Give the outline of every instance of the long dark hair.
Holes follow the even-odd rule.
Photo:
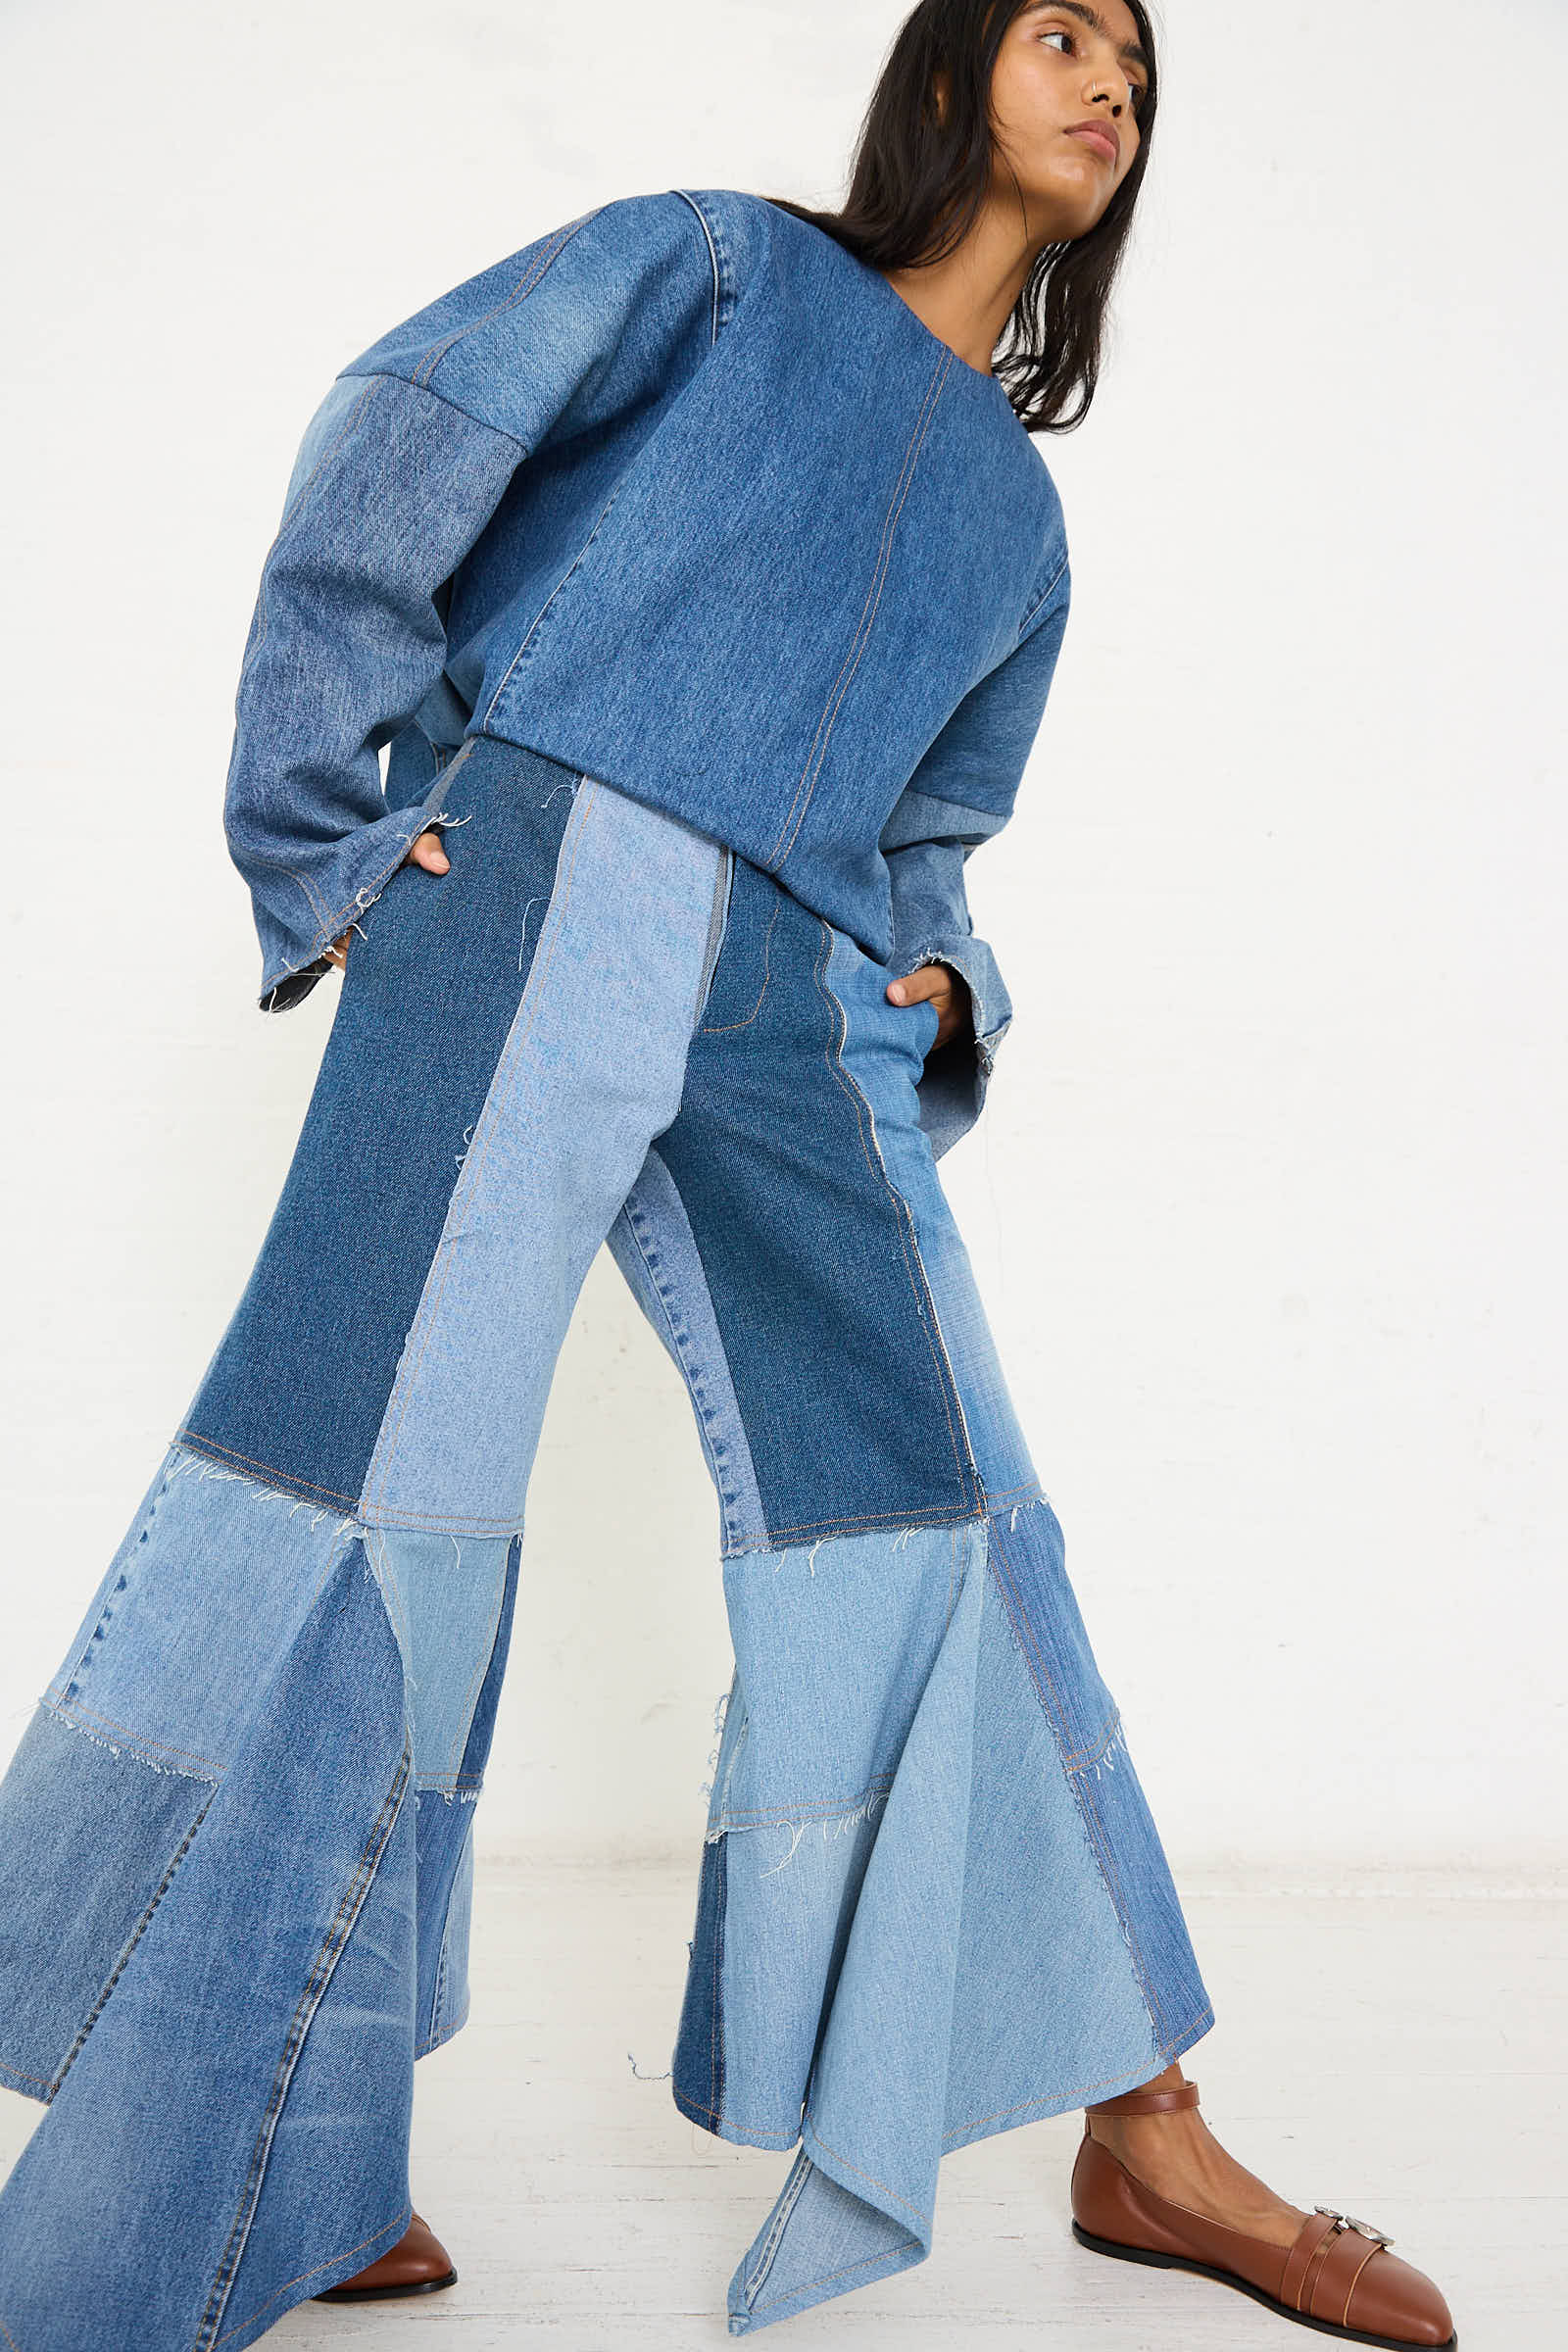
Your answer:
[[[859,126],[847,197],[840,210],[816,210],[780,196],[766,199],[822,229],[863,262],[880,270],[941,260],[960,242],[982,208],[995,170],[989,97],[993,70],[1004,36],[1026,0],[919,0],[894,40]],[[1146,96],[1138,111],[1139,152],[1101,220],[1084,236],[1043,246],[1009,317],[993,368],[1026,430],[1067,431],[1088,414],[1098,379],[1105,313],[1149,158],[1157,102],[1156,43],[1144,0],[1126,0],[1150,62]],[[937,120],[932,77],[941,69],[949,79],[945,120]]]

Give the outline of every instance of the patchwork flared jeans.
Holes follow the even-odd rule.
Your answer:
[[[540,755],[475,736],[447,772],[447,875],[398,868],[357,932],[295,1157],[242,1298],[0,1787],[0,2079],[48,2105],[0,2198],[0,2343],[10,2352],[238,2352],[299,2302],[368,2265],[408,2225],[413,2063],[465,2022],[474,1815],[508,1652],[530,1468],[554,1365],[587,1268],[605,1239],[687,1385],[717,1496],[724,1592],[735,1661],[704,1833],[671,2083],[676,2108],[723,2139],[793,2152],[778,2197],[728,2283],[729,2330],[741,2334],[920,2260],[930,2247],[940,2157],[954,2147],[1143,2082],[1213,2022],[1157,1836],[1064,1570],[1062,1528],[1030,1464],[917,1108],[935,1011],[887,1004],[887,971],[765,874],[676,820]]]

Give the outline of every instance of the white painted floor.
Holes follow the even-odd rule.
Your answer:
[[[718,2352],[727,2279],[782,2180],[788,2157],[721,2144],[677,2115],[662,2077],[668,2065],[695,1894],[695,1858],[687,1865],[482,1864],[476,1908],[472,2016],[466,2030],[417,2067],[413,2191],[461,2270],[457,2288],[406,2305],[297,2308],[264,2341],[283,2352],[408,2344],[418,2352],[478,2352],[547,2343],[588,2352]],[[1554,2352],[1568,2342],[1568,2154],[1563,2129],[1568,1902],[1492,1892],[1265,1894],[1206,1889],[1185,1878],[1182,1899],[1219,2022],[1184,2058],[1211,2126],[1236,2154],[1300,2206],[1334,2202],[1393,2232],[1400,2252],[1439,2278],[1454,2311],[1463,2352]],[[1209,2280],[1114,2264],[1078,2248],[1068,2233],[1067,2179],[1082,2122],[1077,2113],[1004,2133],[944,2160],[933,2255],[910,2272],[777,2324],[770,2344],[883,2351],[1035,2352],[1044,2344],[1094,2352],[1292,2352],[1314,2337]],[[42,2110],[0,2092],[0,2171],[12,2163]]]

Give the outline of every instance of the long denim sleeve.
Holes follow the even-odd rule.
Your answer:
[[[296,1004],[327,967],[323,952],[383,888],[417,834],[438,813],[445,760],[439,748],[427,775],[412,780],[405,757],[384,792],[378,753],[396,739],[406,754],[416,712],[460,701],[444,674],[448,652],[444,589],[484,534],[521,463],[544,444],[586,435],[674,387],[699,330],[710,336],[711,277],[706,243],[690,207],[674,195],[624,201],[553,231],[405,321],[340,372],[308,425],[288,488],[281,527],[267,558],[242,665],[223,816],[231,858],[250,887],[264,961],[260,1004],[269,1011]]]
[[[379,749],[404,728],[440,674],[447,645],[434,594],[480,532],[523,453],[515,441],[394,376],[338,377],[309,424],[295,468],[281,528],[267,559],[236,697],[236,726],[225,791],[224,821],[231,858],[250,887],[263,958],[262,1008],[275,1011],[299,1002],[327,967],[323,952],[380,891],[438,804],[440,776],[425,804],[389,808],[380,783]]]
[[[960,974],[970,991],[973,1033],[930,1054],[918,1090],[921,1121],[939,1157],[974,1124],[981,1112],[1000,1045],[1013,1017],[1011,1001],[991,947],[974,934],[964,871],[970,854],[1007,822],[1048,697],[1065,626],[1071,592],[1065,558],[1036,605],[1017,646],[965,697],[922,760],[883,828],[879,842],[890,875],[894,936],[893,968],[901,977],[926,962],[942,962]]]

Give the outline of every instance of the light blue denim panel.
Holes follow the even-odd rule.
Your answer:
[[[294,1642],[262,1681],[224,1780],[86,2040],[0,2194],[0,2321],[16,2344],[58,2352],[242,2346],[316,2288],[350,2275],[400,2235],[408,2214],[407,2134],[412,2098],[414,1847],[403,1667],[378,1587],[357,1541],[334,1563]],[[82,2260],[82,2215],[91,2215],[92,2259]],[[243,2267],[243,2302],[230,2301]]]
[[[1212,2013],[1160,1839],[1130,1758],[1119,1712],[1099,1669],[1081,1609],[1066,1573],[1064,1534],[1053,1506],[1046,1498],[998,1512],[991,1523],[990,1566],[1021,1660],[1055,1741],[1091,1843],[1121,1923],[1164,2061],[1211,2024]]]
[[[914,1715],[941,1651],[963,1576],[973,1524],[817,1540],[789,1549],[750,1550],[724,1563],[726,1609],[736,1664],[710,1797],[698,1923],[683,2002],[672,2086],[676,2107],[718,2135],[751,2144],[790,2146],[796,2141],[813,2049],[863,1871]]]
[[[366,1531],[367,1548],[381,1584],[408,1673],[416,1785],[421,1790],[458,1790],[463,1779],[464,1751],[498,1631],[506,1588],[510,1538],[375,1528]]]
[[[685,1380],[719,1505],[725,1552],[767,1542],[758,1482],[707,1278],[686,1211],[668,1169],[657,1150],[652,1148],[609,1236],[609,1246],[643,1312]]]
[[[553,1370],[586,1271],[643,1164],[650,1142],[676,1114],[689,1040],[708,979],[723,866],[716,843],[589,778],[578,788],[524,990],[466,1153],[366,1475],[360,1508],[367,1523],[502,1535],[521,1531],[527,1484]]]
[[[309,1614],[321,1587],[355,1534],[353,1518],[222,1468],[175,1443],[103,1581],[44,1701],[84,1733],[163,1766],[220,1776],[256,1705],[256,1693]]]
[[[877,1838],[887,1790],[878,1788],[848,1812],[721,1833],[724,1896],[717,2005],[707,2026],[720,2037],[706,2066],[700,2045],[688,2049],[674,2083],[677,2107],[717,2136],[741,2144],[789,2149],[798,2141],[815,2043],[856,1912],[866,1865]]]
[[[930,1024],[917,1040],[922,1047],[935,1035],[936,1017],[930,1005],[901,1006],[889,1004],[884,991],[894,972],[870,958],[848,934],[835,931],[824,985],[840,1006],[844,1027],[841,1061],[871,1109],[877,1152],[889,1179],[908,1208],[918,1254],[932,1298],[941,1341],[961,1404],[968,1444],[989,1504],[1038,1495],[1040,1485],[1009,1396],[967,1252],[936,1169],[932,1136],[912,1117],[898,1046],[907,1044],[914,1019]]]
[[[838,1817],[886,1791],[899,1766],[907,1733],[945,1640],[963,1577],[975,1522],[824,1539],[792,1547],[751,1551],[724,1561],[722,1582],[745,1719],[732,1765],[715,1782],[709,1833]]]
[[[1125,1826],[1101,1845],[1087,1832],[1081,1776],[1120,1770],[1117,1740],[1080,1748],[1044,1709],[988,1560],[991,1535],[1012,1512],[963,1531],[963,1578],[939,1654],[926,1677],[872,1836],[844,1876],[836,1965],[802,2129],[802,2153],[730,2283],[730,2332],[743,2333],[923,2259],[930,2248],[940,2158],[959,2145],[1145,2082],[1212,2022],[1206,2002],[1186,2003],[1187,2029],[1173,2038],[1156,2028],[1144,1968],[1106,1871],[1111,1846],[1149,1862]],[[781,2037],[764,2024],[790,2002],[789,1971],[803,1973],[804,1938],[777,1903],[766,1918],[761,1893],[785,1887],[789,1873],[747,1872],[744,1862],[763,1833],[728,1837],[723,1962],[723,2108],[737,2119],[760,2106],[752,2069],[781,2064]],[[1183,1936],[1172,1936],[1163,1954],[1165,1995],[1180,2004],[1196,1972]],[[1090,1663],[1077,1670],[1076,1721],[1095,1715],[1103,1688]],[[808,1825],[789,1865],[807,1857],[813,1895],[824,1862]],[[1068,1683],[1068,1642],[1056,1647],[1056,1672]],[[1133,1888],[1133,1925],[1153,1900]],[[734,1739],[732,1787],[748,1742]]]
[[[975,1740],[962,1921],[954,1992],[955,2032],[944,2127],[944,2150],[1136,2086],[1159,2072],[1169,2054],[1160,2049],[1127,1936],[1086,1830],[1060,1746],[1037,1696],[994,1578],[986,1576],[976,1681],[976,1715],[984,1734]],[[1111,1760],[1104,1752],[1078,1769],[1103,1772]]]
[[[903,2224],[845,2189],[813,2164],[803,2148],[797,2151],[777,2200],[731,2279],[728,2291],[728,2330],[733,2336],[778,2321],[837,2293],[848,2292],[919,2262],[927,2251],[920,2238]]]
[[[0,2081],[45,2101],[55,2095],[198,1831],[257,1699],[352,1537],[341,1516],[219,1469],[175,1443],[167,1447],[0,1786]]]
[[[0,1785],[0,2083],[46,2103],[59,2087],[85,2034],[203,1820],[217,1780],[168,1765],[151,1765],[128,1745],[114,1749],[99,1736],[86,1737],[56,1710],[44,1704],[34,1710]]]
[[[364,1539],[397,1637],[406,1671],[416,1808],[416,2055],[424,2055],[458,2031],[467,2015],[473,1808],[480,1793],[510,1636],[509,1577],[516,1539],[368,1528]]]
[[[972,2023],[954,2014],[954,1975],[960,1935],[973,1749],[990,1729],[976,1720],[976,1665],[985,1583],[983,1522],[961,1529],[961,1579],[940,1649],[924,1680],[859,1886],[813,2069],[801,2137],[805,2155],[864,2211],[856,2216],[839,2200],[802,2196],[792,2205],[790,2180],[730,2281],[730,2329],[736,2333],[924,2258],[931,2240],[952,2044]],[[746,1979],[731,1971],[725,1984],[731,1998],[780,1993],[754,1965]],[[789,2289],[770,2307],[763,2290],[778,2262]]]
[[[945,1891],[956,1905],[956,1973],[936,2013],[953,2018],[945,2115],[928,2121],[944,2149],[1102,2095],[1146,2079],[1163,2064],[1126,1935],[1082,1820],[1057,1742],[1040,1707],[994,1583],[983,1577],[973,1718],[957,1738],[952,1770],[975,1774],[966,1831],[955,1852],[963,1883]],[[859,1885],[880,1828],[894,1773],[875,1779],[862,1805],[841,1814],[797,1808],[787,1820],[728,1843],[723,2002],[725,2111],[734,2136],[752,2141],[754,2122],[772,2134],[799,2115],[819,2020],[820,1987],[829,1988],[852,1918],[862,1960],[880,1938],[869,1910],[877,1889]],[[843,1683],[858,1678],[885,1706],[884,1738],[896,1742],[905,1805],[913,1769],[907,1736],[935,1660],[924,1659],[919,1685],[890,1696],[888,1680],[866,1672],[866,1657],[900,1654],[874,1635],[858,1650],[822,1626],[822,1648],[840,1657]],[[957,1545],[956,1535],[935,1530],[916,1540],[933,1551]],[[890,1946],[889,1982],[904,1983],[906,1962]],[[718,1823],[733,1829],[736,1770]],[[964,1553],[979,1556],[973,1533],[964,1530]],[[824,1711],[843,1693],[822,1691]],[[1106,1758],[1083,1768],[1104,1772]]]

